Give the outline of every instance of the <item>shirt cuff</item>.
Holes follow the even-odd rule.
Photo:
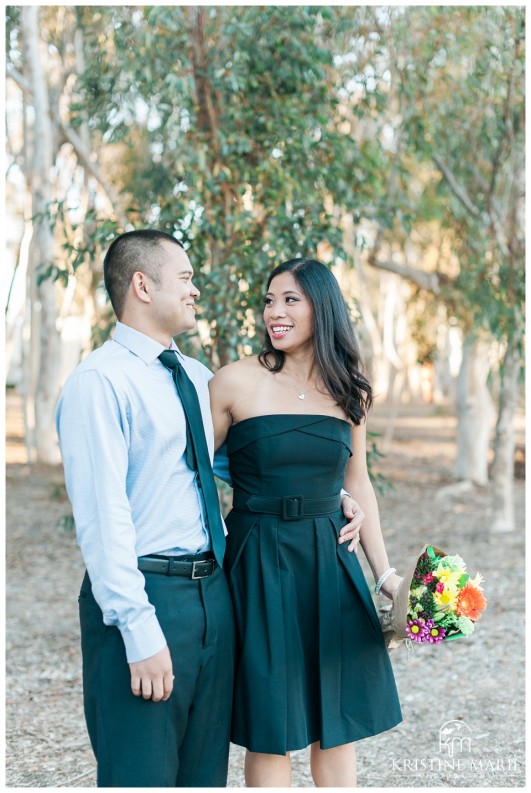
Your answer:
[[[125,628],[121,630],[122,637],[125,645],[126,655],[128,663],[133,663],[145,660],[159,652],[166,646],[167,642],[158,621],[157,617],[154,615],[134,629],[129,629]]]
[[[225,442],[214,455],[213,468],[214,475],[231,486],[232,484],[229,467],[229,462],[227,454],[227,444]]]

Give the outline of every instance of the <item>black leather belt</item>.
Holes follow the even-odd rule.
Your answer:
[[[331,497],[319,499],[309,499],[302,496],[286,496],[282,498],[252,496],[242,491],[235,490],[233,494],[233,508],[237,510],[277,515],[281,516],[284,521],[299,520],[303,518],[329,514],[338,510],[341,505],[341,494]]]
[[[182,557],[148,556],[138,558],[138,569],[143,572],[156,573],[169,576],[184,576],[195,580],[205,578],[211,575],[218,566],[212,554],[204,554],[192,555]]]

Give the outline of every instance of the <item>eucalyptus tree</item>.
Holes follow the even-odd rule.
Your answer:
[[[516,380],[520,361],[522,282],[521,166],[523,131],[523,9],[513,8],[224,7],[159,7],[81,6],[73,8],[49,7],[39,10],[40,67],[46,83],[53,134],[51,174],[58,171],[57,153],[69,150],[85,181],[84,209],[75,212],[58,190],[44,200],[41,213],[55,224],[55,257],[42,272],[70,284],[88,271],[92,293],[101,278],[102,251],[117,231],[150,225],[174,233],[190,250],[203,292],[200,334],[187,342],[214,367],[253,350],[261,332],[255,318],[267,270],[281,259],[299,255],[320,256],[330,262],[352,259],[352,228],[358,246],[369,246],[368,262],[410,279],[428,306],[430,295],[469,336],[483,332],[507,350],[500,404],[499,438],[507,437],[505,465],[500,444],[494,465],[509,470],[512,391],[507,384]],[[21,88],[29,107],[35,98],[28,79],[30,54],[23,55],[19,9],[9,10],[8,74]],[[485,449],[472,479],[484,480],[487,455]],[[108,321],[95,322],[95,332],[108,333]],[[369,227],[374,232],[366,238],[356,232]],[[22,159],[30,183],[29,160]]]
[[[58,328],[64,294],[50,275],[66,274],[65,263],[68,259],[66,251],[82,242],[86,207],[77,206],[77,230],[65,221],[64,205],[70,195],[89,195],[88,176],[96,183],[99,196],[105,196],[118,218],[126,222],[118,203],[98,166],[97,159],[83,127],[77,130],[71,126],[68,108],[77,71],[83,69],[75,8],[26,6],[20,8],[12,6],[6,9],[6,57],[7,77],[19,91],[19,101],[11,106],[8,119],[8,166],[18,168],[28,193],[26,226],[31,229],[29,246],[20,245],[20,258],[29,249],[26,265],[27,290],[25,332],[28,342],[24,345],[23,382],[20,389],[24,397],[24,413],[28,458],[47,463],[57,463],[54,418],[58,387],[60,349]],[[78,186],[77,169],[85,174],[85,189]]]
[[[363,169],[364,153],[343,127],[343,110],[354,88],[348,55],[352,31],[362,27],[357,8],[284,7],[174,7],[84,9],[84,40],[88,52],[99,51],[99,58],[89,58],[80,85],[83,99],[72,107],[73,114],[87,119],[93,135],[100,135],[109,160],[116,154],[112,177],[116,190],[128,196],[130,221],[134,224],[155,224],[182,239],[200,270],[200,286],[203,290],[202,348],[211,364],[223,364],[251,349],[256,340],[255,316],[267,271],[279,260],[301,254],[314,256],[325,243],[331,259],[343,256],[341,220],[344,205],[361,212],[370,188]]]
[[[21,48],[18,53],[23,66],[20,73],[10,64],[12,72],[25,95],[23,147],[19,156],[24,171],[29,192],[33,227],[29,245],[27,278],[31,319],[29,326],[31,330],[30,344],[26,346],[27,355],[24,384],[26,441],[31,455],[43,462],[56,462],[53,420],[56,399],[58,339],[56,324],[57,315],[55,285],[50,279],[38,280],[38,267],[48,266],[53,262],[55,251],[54,235],[47,218],[48,208],[53,201],[54,187],[51,174],[56,146],[55,131],[51,120],[49,91],[42,65],[42,44],[39,32],[39,13],[36,7],[25,6],[11,14],[9,33],[17,26]],[[32,108],[28,113],[27,104]]]
[[[488,420],[486,380],[488,361],[479,366],[483,339],[498,340],[502,353],[493,480],[494,526],[501,531],[514,527],[512,488],[514,460],[514,415],[523,341],[524,259],[523,193],[524,189],[524,8],[511,7],[467,8],[428,7],[393,10],[387,23],[381,27],[382,38],[394,64],[393,78],[400,114],[408,123],[402,126],[404,146],[398,158],[404,178],[394,206],[409,205],[410,212],[402,213],[393,227],[394,234],[407,236],[411,231],[411,206],[417,231],[421,220],[436,221],[444,237],[444,248],[435,267],[428,274],[421,268],[380,260],[378,246],[372,252],[371,263],[407,277],[446,304],[449,314],[459,321],[465,335],[462,380],[467,380],[458,435],[458,476],[487,483],[488,426],[478,416]],[[478,442],[483,437],[483,448],[478,451]]]

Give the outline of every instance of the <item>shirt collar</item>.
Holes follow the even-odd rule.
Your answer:
[[[118,321],[113,334],[113,340],[130,351],[145,362],[146,366],[152,364],[159,356],[167,348],[151,337],[144,334],[129,326]],[[175,351],[182,360],[183,356],[172,338],[168,348]]]

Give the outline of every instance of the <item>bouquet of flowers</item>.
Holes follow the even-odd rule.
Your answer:
[[[429,643],[434,644],[470,635],[487,604],[481,585],[483,578],[479,573],[472,579],[467,571],[465,561],[458,555],[449,555],[429,544],[423,550],[402,582],[391,606],[380,610],[380,620],[385,640],[389,650],[393,649],[405,639],[418,643]]]

